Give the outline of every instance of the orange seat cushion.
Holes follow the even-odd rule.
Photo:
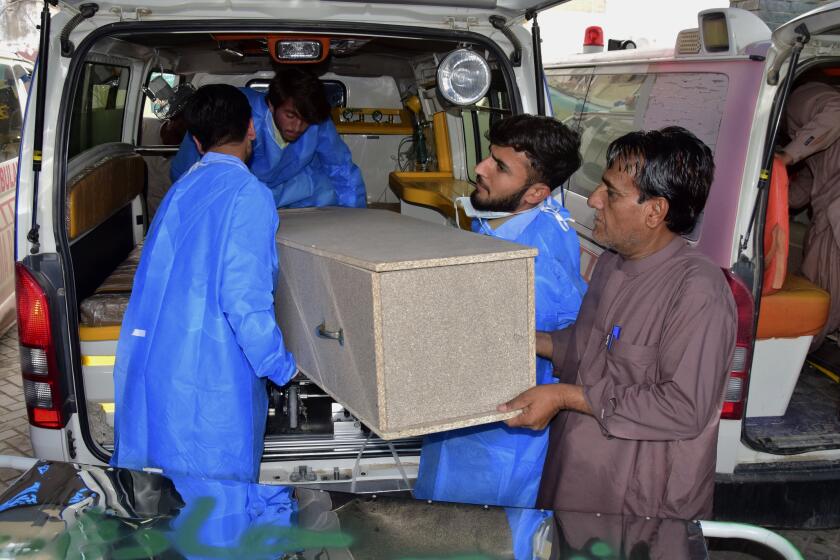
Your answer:
[[[69,186],[67,222],[68,235],[72,240],[91,230],[129,203],[137,196],[143,193],[146,179],[146,169],[144,159],[140,155],[133,153],[107,158],[86,170]]]
[[[789,181],[786,167],[777,154],[774,159],[769,189],[768,204],[766,214],[764,239],[765,267],[762,295],[771,295],[782,288],[786,277],[789,248],[789,216],[788,193]]]
[[[781,338],[795,338],[819,333],[827,320],[830,302],[830,294],[803,277],[794,275],[788,275],[781,289],[769,295],[763,295],[761,299],[756,339]]]

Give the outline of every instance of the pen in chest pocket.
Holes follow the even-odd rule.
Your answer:
[[[610,333],[606,337],[606,342],[605,340],[606,346],[608,351],[611,350],[614,343],[619,340],[621,332],[621,327],[618,325],[614,325]]]

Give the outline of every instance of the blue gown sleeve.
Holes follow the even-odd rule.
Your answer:
[[[191,134],[186,133],[182,141],[176,154],[172,159],[170,169],[170,177],[173,183],[176,181],[198,161],[202,158],[196,147]]]
[[[353,163],[351,152],[339,135],[331,119],[328,119],[319,125],[319,141],[317,147],[317,152],[320,162],[333,185],[339,206],[352,207],[366,207],[366,194],[364,181],[360,169]]]
[[[304,206],[331,206],[336,204],[336,199],[328,184],[323,189],[318,189],[317,176],[307,170],[303,170],[284,182],[274,184],[270,187],[273,197],[274,203],[277,208],[291,208]]]
[[[286,350],[282,334],[275,320],[273,292],[278,269],[278,261],[275,240],[278,218],[270,192],[262,183],[254,179],[239,191],[235,203],[226,245],[223,256],[224,261],[220,297],[222,309],[235,335],[237,342],[258,377],[267,377],[279,385],[284,385],[296,372],[296,362],[291,353]]]
[[[542,331],[554,331],[568,327],[575,322],[587,287],[580,273],[580,245],[574,230],[565,231],[558,227],[553,216],[548,213],[543,213],[535,219],[526,236],[516,239],[517,242],[537,248],[539,252],[535,265],[536,327]]]
[[[563,255],[552,254],[548,248],[539,247],[541,254],[545,254],[545,261],[540,268],[544,268],[545,274],[535,274],[535,290],[537,294],[537,301],[543,304],[537,312],[537,330],[552,331],[566,328],[575,322],[587,286],[579,278],[579,272],[575,269],[575,265],[564,260]]]

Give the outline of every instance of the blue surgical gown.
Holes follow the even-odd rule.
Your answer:
[[[278,144],[275,134],[276,128],[264,94],[249,88],[241,88],[251,106],[256,135],[253,145],[253,155],[249,164],[251,170],[257,178],[268,186],[272,193],[276,208],[287,208],[331,206],[366,207],[365,185],[359,168],[353,163],[351,152],[338,134],[331,119],[317,124],[310,124],[304,133],[298,139],[283,146]],[[170,174],[173,183],[200,158],[191,135],[187,134],[171,164]]]
[[[269,190],[249,172],[241,159],[211,151],[170,189],[155,217],[147,237],[120,333],[114,370],[116,415],[113,465],[128,468],[158,467],[167,473],[243,481],[257,481],[268,407],[266,377],[282,386],[296,371],[295,359],[286,349],[275,319],[273,291],[279,267],[275,240],[278,218]]]
[[[221,560],[226,559],[275,560],[287,553],[301,548],[297,515],[299,510],[293,487],[207,479],[174,475],[171,479],[184,505],[170,524],[167,536],[173,548],[182,556],[190,560]]]
[[[414,490],[415,498],[490,505],[532,508],[535,503],[548,443],[547,429],[538,432],[523,428],[511,428],[501,422],[429,435],[424,439],[418,477]],[[550,196],[543,204],[529,211],[514,216],[495,230],[482,220],[473,221],[473,229],[479,232],[536,248],[538,252],[535,263],[536,328],[544,332],[566,328],[575,321],[586,287],[579,271],[579,243],[575,231],[569,226],[569,212]],[[536,375],[538,385],[555,382],[551,361],[538,357]]]

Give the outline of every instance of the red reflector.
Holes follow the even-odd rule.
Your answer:
[[[63,423],[60,411],[56,410],[36,408],[31,408],[28,410],[29,414],[29,419],[32,424],[39,427],[58,429],[63,427],[64,423]]]
[[[586,28],[585,32],[583,46],[597,46],[604,47],[604,36],[603,29],[599,26],[591,26]]]
[[[742,371],[732,371],[727,381],[726,393],[721,412],[721,419],[730,420],[738,420],[742,418],[744,410],[744,405],[748,389],[748,377],[746,373]]]
[[[51,345],[51,338],[49,316],[49,309],[45,293],[37,281],[22,263],[15,263],[16,279],[16,296],[19,343],[27,346],[44,348]]]
[[[744,407],[744,401],[739,401],[735,402],[724,402],[723,405],[721,415],[721,419],[728,420],[738,420],[743,417]]]

